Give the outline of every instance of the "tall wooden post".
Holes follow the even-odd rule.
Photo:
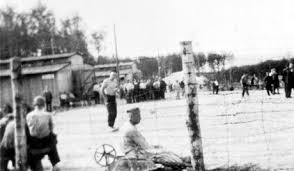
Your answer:
[[[194,63],[193,55],[192,50],[192,42],[190,41],[183,41],[182,43],[181,41],[182,49],[182,63],[185,83],[185,87],[187,107],[187,111],[188,117],[186,123],[187,126],[190,139],[191,147],[191,160],[193,168],[196,171],[204,171],[205,169],[203,155],[202,143],[200,126],[199,119],[198,97],[197,97],[196,74],[196,69]]]
[[[115,50],[116,61],[116,65],[118,77],[118,84],[120,87],[120,69],[118,56],[117,45],[116,30],[115,24],[114,26],[114,36]]]
[[[26,171],[27,153],[26,135],[25,132],[25,122],[24,111],[22,107],[21,86],[21,62],[20,58],[12,58],[10,63],[11,77],[12,94],[13,100],[13,109],[15,120],[15,151],[16,171]]]

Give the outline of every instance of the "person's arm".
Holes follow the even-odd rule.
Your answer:
[[[49,128],[50,132],[53,132],[53,119],[51,115],[49,115]]]
[[[101,87],[101,92],[104,97],[106,96],[105,91],[105,89],[107,85],[105,80],[104,80]]]
[[[140,149],[146,150],[150,147],[149,146],[145,138],[140,132],[136,130],[137,131],[132,131],[130,134],[131,138],[134,142]]]

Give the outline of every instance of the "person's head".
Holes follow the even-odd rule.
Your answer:
[[[139,124],[141,119],[140,110],[139,108],[133,108],[128,110],[127,111],[127,112],[129,116],[129,120],[132,125],[136,125]]]
[[[33,105],[34,107],[40,110],[45,108],[45,99],[41,96],[37,96],[34,98]]]
[[[23,108],[25,116],[32,111],[33,111],[33,108],[29,105],[26,103],[24,103],[23,106]]]
[[[110,73],[110,79],[112,80],[116,79],[117,75],[117,72],[114,70],[113,69]]]

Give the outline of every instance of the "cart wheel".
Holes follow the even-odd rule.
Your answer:
[[[94,158],[97,164],[101,165],[99,166],[107,167],[109,166],[115,161],[116,157],[116,151],[114,147],[108,144],[103,144],[103,145],[97,148],[94,154]]]

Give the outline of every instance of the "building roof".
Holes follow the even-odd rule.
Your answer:
[[[73,53],[67,53],[59,54],[51,55],[39,56],[25,57],[21,58],[21,61],[24,62],[32,61],[45,60],[53,59],[64,58],[73,56],[77,54],[76,52],[71,52]],[[5,64],[10,62],[10,59],[5,59],[7,60],[0,60],[0,64]]]
[[[111,75],[110,74],[110,72],[108,71],[96,71],[95,74],[96,77],[103,77]],[[121,70],[119,71],[120,75],[123,75],[132,73],[132,70],[130,69],[126,69],[128,70]]]
[[[33,67],[23,68],[22,70],[22,74],[25,75],[39,74],[48,73],[56,72],[68,66],[70,64],[68,63],[64,64],[59,64],[51,65],[41,66]],[[0,70],[0,77],[5,76],[10,76],[10,70]]]
[[[96,65],[95,64],[94,69],[101,68],[115,67],[118,65],[116,63],[112,63],[110,64],[106,64]],[[135,63],[133,62],[121,62],[120,61],[119,66],[125,66],[132,65]]]
[[[76,52],[71,52],[73,53],[66,53],[60,54],[50,55],[35,57],[27,57],[20,59],[23,61],[29,61],[44,60],[51,59],[64,58],[73,56],[77,54]]]

